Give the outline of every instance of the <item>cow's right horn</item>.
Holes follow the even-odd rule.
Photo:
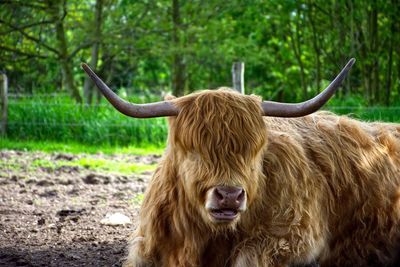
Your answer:
[[[263,116],[288,117],[298,117],[307,115],[312,113],[316,111],[324,105],[332,96],[346,76],[349,71],[356,60],[352,57],[346,65],[338,75],[325,90],[313,98],[307,101],[293,104],[289,103],[282,103],[270,101],[262,101]]]
[[[165,101],[157,102],[146,104],[134,104],[126,101],[122,99],[109,88],[91,69],[87,64],[83,63],[81,65],[84,70],[93,81],[102,93],[115,108],[122,113],[130,117],[143,118],[161,117],[168,116],[174,116],[178,115],[179,111],[171,102]]]

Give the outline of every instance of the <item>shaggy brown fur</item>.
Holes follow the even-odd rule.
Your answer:
[[[317,259],[322,266],[384,266],[391,264],[397,250],[400,234],[400,124],[366,123],[324,112],[316,113],[305,117],[289,119],[262,117],[259,97],[246,96],[224,89],[215,91],[206,91],[175,99],[175,104],[182,110],[178,116],[170,119],[170,132],[168,146],[162,162],[157,169],[149,186],[141,209],[140,224],[133,240],[125,266],[159,266],[163,267],[182,266],[232,266],[236,267],[255,266],[286,266],[311,262]],[[229,224],[216,224],[211,221],[204,207],[205,192],[216,185],[241,186],[247,191],[247,210],[241,214],[239,220]]]

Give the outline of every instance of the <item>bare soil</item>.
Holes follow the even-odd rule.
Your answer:
[[[27,152],[3,150],[0,155],[0,266],[55,266],[59,267],[88,266],[121,266],[122,260],[126,253],[127,241],[135,227],[140,201],[136,196],[144,191],[151,173],[143,173],[139,175],[123,175],[91,170],[84,167],[59,166],[55,168],[35,167],[31,165],[33,161],[39,159],[45,159],[53,161],[68,161],[81,156],[58,153],[50,154],[38,152]],[[156,156],[138,156],[118,155],[112,156],[99,154],[90,156],[135,163],[139,162],[147,164],[155,163],[160,159]],[[113,226],[106,225],[99,223],[107,214],[118,212],[126,215],[132,220],[132,224]]]

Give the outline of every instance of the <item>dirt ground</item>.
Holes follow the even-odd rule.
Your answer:
[[[78,166],[59,166],[55,168],[35,167],[32,163],[36,160],[60,161],[64,162],[73,160],[81,156],[58,153],[49,154],[38,152],[26,152],[2,150],[0,154],[0,266],[8,267],[17,266],[55,266],[59,267],[88,266],[121,266],[121,261],[126,252],[127,241],[137,222],[137,216],[140,203],[140,198],[151,175],[148,171],[140,174],[132,175],[119,175]],[[131,219],[131,224],[113,226],[101,224],[101,220],[108,214],[117,212],[123,213]],[[159,160],[159,156],[138,156],[116,155],[111,159],[125,162],[153,164]],[[110,155],[91,155],[90,157],[109,159]]]

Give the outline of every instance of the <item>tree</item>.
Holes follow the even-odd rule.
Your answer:
[[[91,55],[90,66],[95,69],[97,68],[99,55],[99,51],[102,41],[102,34],[101,27],[102,29],[103,11],[103,0],[96,0],[94,21],[90,30],[88,30],[92,32],[92,38],[93,44],[91,50]],[[87,75],[84,82],[83,91],[85,103],[90,104],[92,103],[93,96],[95,92],[99,92],[96,90],[92,90],[94,89],[93,84],[90,78]]]
[[[81,87],[86,104],[94,102],[92,86],[79,67],[81,61],[89,62],[112,87],[136,101],[157,100],[164,92],[169,91],[178,96],[199,89],[231,85],[230,67],[233,61],[244,61],[246,65],[246,92],[258,94],[267,99],[283,101],[303,101],[323,88],[350,57],[355,57],[358,61],[336,98],[351,99],[371,104],[395,104],[400,102],[400,48],[396,44],[400,42],[399,9],[399,0],[336,0],[266,1],[244,0],[220,1],[138,0],[134,1],[116,0],[45,0],[33,2],[18,0],[2,0],[0,4],[0,69],[8,72],[11,91],[36,92],[54,92],[64,87],[79,102]]]
[[[69,52],[69,45],[64,26],[64,21],[67,16],[67,0],[46,0],[40,3],[30,4],[23,1],[6,1],[2,4],[7,7],[8,11],[18,8],[22,8],[21,17],[14,17],[10,16],[7,20],[1,19],[0,23],[6,27],[9,34],[14,34],[19,42],[23,43],[22,48],[12,49],[6,49],[10,52],[20,55],[28,55],[32,58],[45,59],[49,58],[56,60],[61,68],[62,74],[62,83],[73,99],[79,102],[83,101],[75,84],[72,70],[71,61],[79,51],[89,46],[90,42],[83,42],[79,45]],[[30,21],[28,14],[38,14],[37,18],[34,16],[35,21]],[[40,53],[44,49],[44,54]],[[27,51],[34,50],[31,52]]]
[[[172,74],[173,75],[172,80],[172,87],[173,95],[177,96],[181,96],[184,94],[185,82],[185,65],[183,56],[182,51],[182,26],[180,10],[180,5],[179,0],[172,0],[172,25],[173,29],[172,38],[172,45],[174,49],[173,55]]]
[[[82,99],[76,86],[75,85],[72,71],[71,62],[71,56],[68,52],[68,41],[67,41],[63,23],[64,19],[67,14],[66,5],[66,1],[60,0],[46,0],[46,3],[55,28],[57,45],[57,54],[62,71],[63,79],[63,83],[66,89],[77,102],[81,103]]]

